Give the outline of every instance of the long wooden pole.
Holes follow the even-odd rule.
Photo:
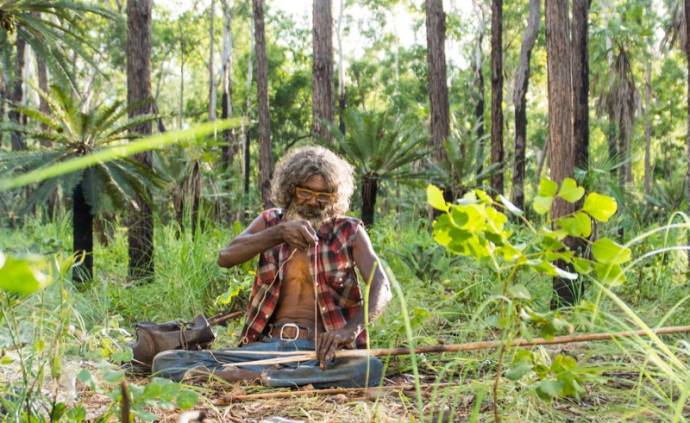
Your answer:
[[[412,349],[404,347],[398,348],[383,348],[352,350],[341,350],[336,352],[335,358],[345,358],[375,356],[383,356],[406,355],[413,352],[417,354],[429,353],[462,352],[474,351],[499,348],[503,341],[497,340],[457,344],[423,346]],[[521,338],[513,340],[510,344],[511,347],[529,347],[541,345],[550,345],[609,340],[611,339],[650,336],[650,331],[645,330],[631,331],[595,333],[576,335],[560,336],[549,339],[541,338],[525,339]],[[279,357],[239,363],[228,363],[224,367],[231,367],[249,365],[268,365],[311,360],[316,360],[316,352],[307,350],[284,352],[276,352],[244,351],[240,350],[232,350],[233,354],[268,356]],[[658,335],[667,335],[685,333],[690,333],[690,326],[673,326],[652,329],[651,333]]]

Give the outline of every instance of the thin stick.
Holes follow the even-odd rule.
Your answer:
[[[307,390],[284,391],[274,392],[265,392],[254,394],[235,395],[229,394],[216,403],[214,405],[224,405],[234,401],[249,401],[263,399],[272,399],[289,398],[299,396],[350,394],[352,395],[361,394],[374,393],[382,391],[401,390],[411,390],[415,389],[415,384],[405,384],[403,385],[397,385],[365,388],[334,388]],[[457,383],[439,383],[437,384],[422,384],[420,388],[441,388],[451,386],[461,386]]]
[[[229,320],[235,319],[244,315],[246,313],[243,311],[234,311],[236,312],[221,313],[210,318],[208,320],[210,326],[214,326],[225,322]]]
[[[412,349],[406,348],[380,348],[365,350],[341,350],[336,352],[335,358],[343,358],[379,356],[407,355],[413,351],[417,354],[453,352],[464,352],[499,348],[504,343],[499,340],[457,344],[423,346]],[[526,339],[516,339],[508,344],[512,347],[528,347],[540,345],[551,345],[608,340],[619,338],[628,338],[638,336],[648,336],[649,332],[642,330],[637,331],[609,332],[562,336],[551,338],[553,339],[535,338],[530,340]],[[312,360],[316,359],[316,353],[312,351],[295,351],[291,352],[265,352],[261,354],[282,355],[286,357],[266,360],[259,360],[240,363],[229,363],[227,366],[286,363]],[[666,335],[684,333],[690,333],[690,326],[661,327],[650,331],[657,335]],[[247,351],[248,355],[256,353]],[[280,360],[279,362],[270,360]],[[232,351],[236,353],[241,351]]]

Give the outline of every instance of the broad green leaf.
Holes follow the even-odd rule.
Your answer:
[[[578,212],[571,216],[558,219],[557,224],[569,234],[569,235],[577,237],[583,237],[588,238],[591,234],[591,218],[586,213]]]
[[[538,192],[538,196],[547,197],[551,197],[555,196],[558,191],[558,184],[550,179],[545,177],[541,177]]]
[[[588,194],[585,200],[582,210],[586,212],[596,220],[602,222],[607,222],[616,212],[617,208],[617,204],[615,199],[611,197],[592,192],[593,193]]]
[[[116,384],[119,383],[124,380],[124,372],[122,371],[117,371],[109,370],[105,372],[104,371],[103,377],[105,381],[112,384]]]
[[[536,391],[539,396],[543,399],[553,399],[562,396],[563,388],[563,383],[557,380],[544,380],[537,385]]]
[[[603,284],[610,286],[618,286],[623,284],[626,280],[625,276],[619,264],[615,264],[595,263],[595,272],[599,281]]]
[[[529,291],[524,285],[520,284],[516,284],[509,287],[508,292],[508,296],[513,299],[517,299],[526,301],[530,301],[532,297]]]
[[[429,205],[438,210],[446,212],[448,211],[448,206],[443,196],[443,192],[439,188],[431,184],[427,186],[427,201]]]
[[[45,259],[39,256],[30,256],[20,257],[8,256],[0,252],[0,289],[9,293],[24,296],[29,295],[37,291],[42,289],[50,283],[50,279],[47,273],[47,263]]]
[[[176,402],[177,406],[183,410],[193,408],[197,403],[199,398],[198,394],[194,391],[188,389],[184,389],[177,395]]]
[[[531,352],[526,350],[520,350],[515,353],[510,369],[505,373],[505,377],[509,379],[514,381],[518,380],[528,373],[533,369],[533,356]]]
[[[631,251],[630,249],[620,245],[608,238],[601,238],[594,243],[592,247],[592,253],[596,261],[600,263],[611,264],[621,264],[631,260]]]
[[[488,205],[494,204],[493,203],[493,201],[490,196],[483,191],[484,190],[476,189],[475,192],[477,196],[481,203]]]
[[[551,208],[551,205],[553,201],[553,197],[547,196],[536,196],[532,204],[533,208],[537,214],[542,215],[548,213]]]
[[[591,272],[593,268],[592,264],[589,260],[577,257],[573,259],[573,265],[576,271],[580,274],[587,274]]]
[[[571,178],[566,178],[562,181],[560,189],[558,193],[558,196],[568,202],[574,203],[580,200],[584,194],[585,191],[583,187],[578,187],[576,181]]]

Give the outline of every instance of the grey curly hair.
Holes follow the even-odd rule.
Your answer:
[[[328,149],[318,146],[307,146],[293,149],[287,152],[276,164],[271,184],[271,195],[273,203],[280,208],[286,209],[290,206],[296,186],[303,184],[312,176],[319,175],[324,178],[329,191],[336,193],[336,200],[330,207],[333,216],[343,215],[349,210],[350,200],[354,190],[354,169],[347,161]]]

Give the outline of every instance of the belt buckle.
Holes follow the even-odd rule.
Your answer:
[[[283,341],[294,341],[298,339],[300,334],[300,328],[297,324],[293,323],[286,323],[281,326],[279,334],[279,338]],[[286,327],[293,327],[295,330],[295,335],[292,339],[286,338],[284,336],[283,332]]]

